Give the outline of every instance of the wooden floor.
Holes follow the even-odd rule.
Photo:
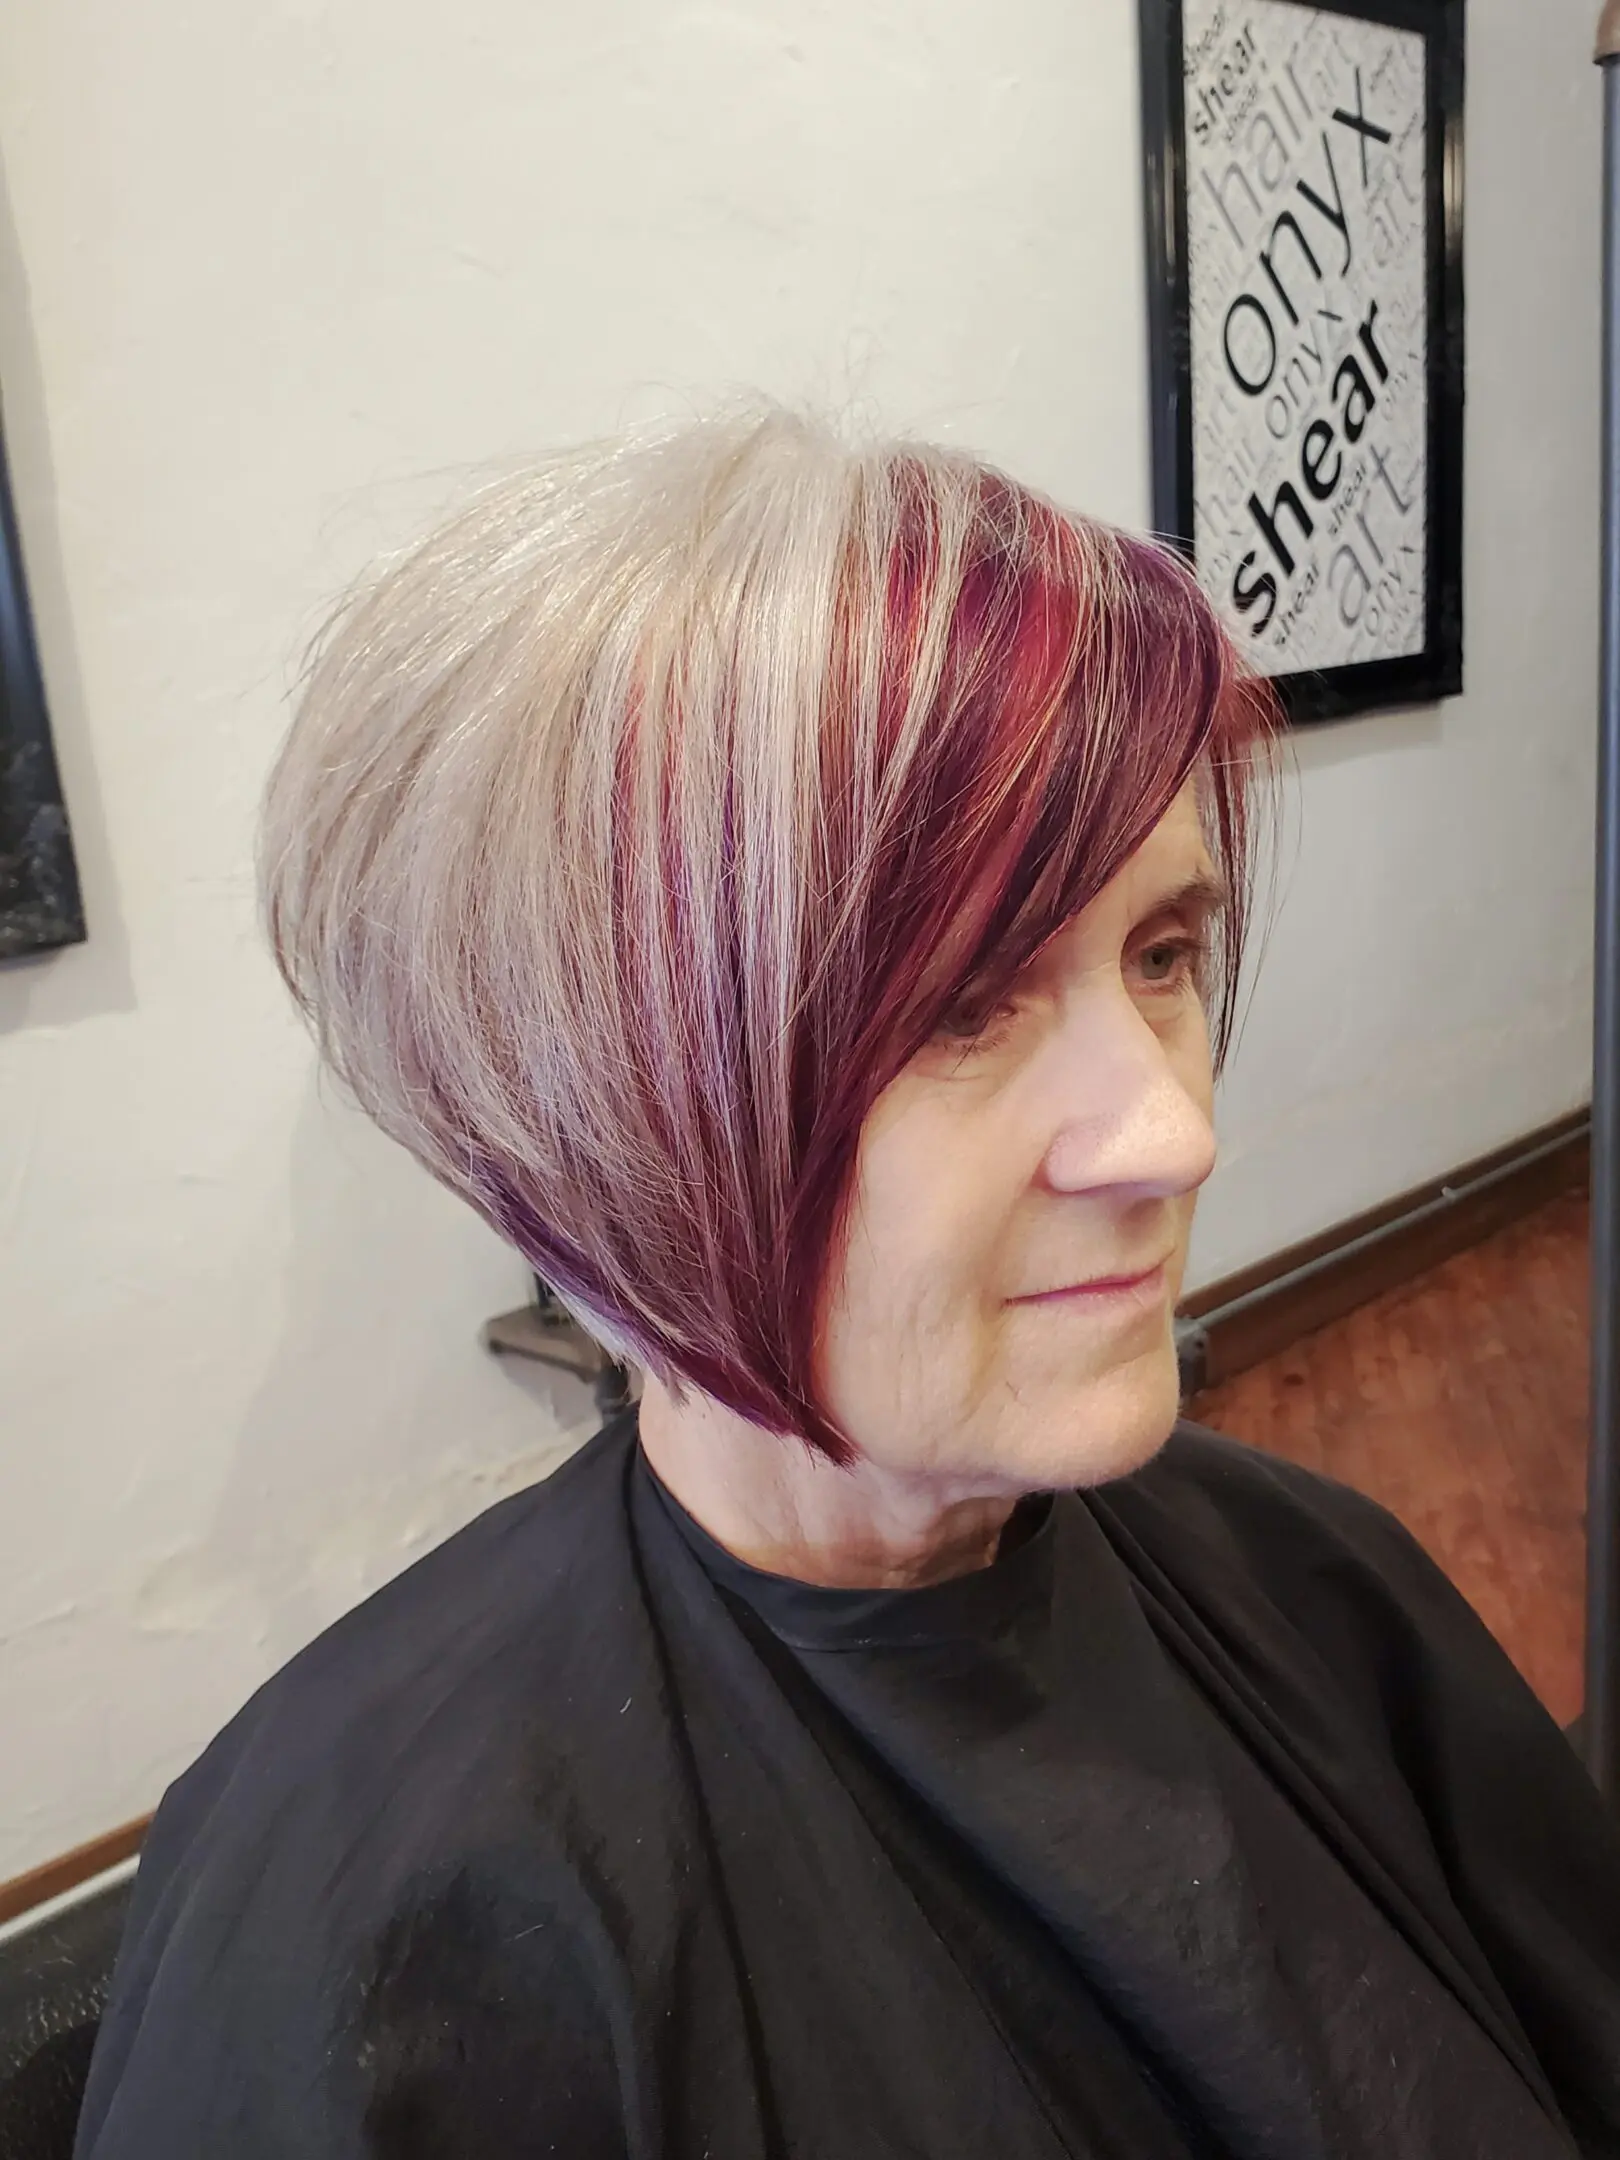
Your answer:
[[[1465,1592],[1560,1723],[1568,1724],[1581,1709],[1583,1540],[1588,1340],[1587,1201],[1579,1192],[1561,1198],[1475,1248],[1192,1401],[1188,1413],[1208,1425],[1360,1488],[1399,1515]]]

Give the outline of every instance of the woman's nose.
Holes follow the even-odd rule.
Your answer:
[[[1177,1059],[1129,1001],[1124,1011],[1089,1029],[1066,1063],[1055,1129],[1042,1165],[1045,1179],[1056,1191],[1123,1190],[1140,1197],[1177,1198],[1197,1189],[1210,1175],[1216,1160],[1216,1141],[1209,1106],[1208,1055],[1201,1043],[1183,1059]]]

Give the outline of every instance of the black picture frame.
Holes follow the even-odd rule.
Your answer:
[[[81,942],[86,932],[77,868],[52,740],[2,431],[0,435],[0,962]]]
[[[1254,653],[1292,722],[1311,723],[1458,695],[1463,688],[1463,431],[1465,375],[1463,240],[1464,0],[1314,0],[1288,10],[1290,17],[1350,20],[1423,38],[1423,285],[1427,315],[1422,367],[1412,372],[1426,387],[1422,588],[1398,654],[1289,668],[1284,653]],[[1246,572],[1199,562],[1198,531],[1212,522],[1199,500],[1195,445],[1204,416],[1195,406],[1192,260],[1189,245],[1188,81],[1185,0],[1139,0],[1145,161],[1153,519],[1156,530],[1190,556],[1242,648],[1274,633],[1276,603],[1260,588],[1283,579],[1282,561],[1266,545],[1267,534],[1282,533],[1284,554],[1303,560],[1304,531],[1281,496],[1265,498],[1274,466],[1249,499],[1277,513],[1271,525],[1255,518],[1256,558]],[[1209,55],[1195,52],[1196,155],[1224,155],[1226,118],[1220,103],[1225,76],[1204,79]],[[1256,12],[1283,27],[1278,0],[1227,0],[1217,7],[1231,36],[1245,36],[1254,63]],[[1285,270],[1272,282],[1256,247],[1257,299],[1285,328],[1274,359],[1295,329],[1283,311],[1295,301]],[[1358,115],[1337,107],[1328,124],[1342,127],[1367,188],[1365,151],[1376,116],[1364,105]],[[1261,371],[1232,364],[1232,315],[1227,314],[1223,348],[1229,372],[1245,397]],[[1267,234],[1276,244],[1270,263],[1287,251],[1297,268],[1306,261],[1294,230]],[[1352,209],[1341,191],[1336,202],[1350,242]],[[1314,485],[1293,489],[1312,516]],[[1207,39],[1211,0],[1202,0],[1198,24]],[[1220,150],[1204,153],[1211,125],[1220,130]],[[1241,616],[1236,596],[1242,579],[1251,603]],[[1265,633],[1253,628],[1270,605]],[[1225,511],[1229,532],[1242,520]],[[1292,605],[1285,582],[1278,601]],[[1332,468],[1319,456],[1318,476]],[[1310,435],[1319,454],[1325,438]]]

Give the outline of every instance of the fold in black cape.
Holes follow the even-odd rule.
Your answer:
[[[1620,2154],[1620,1837],[1573,1753],[1464,1602],[1394,1521],[1362,1497],[1184,1424],[1148,1467],[1107,1487],[1023,1504],[992,1568],[920,1591],[830,1592],[755,1573],[717,1548],[663,1491],[640,1454],[632,1410],[540,1486],[494,1508],[327,1633],[264,1689],[168,1795],[149,1839],[80,2129],[80,2160],[1048,2160],[1396,2160]]]

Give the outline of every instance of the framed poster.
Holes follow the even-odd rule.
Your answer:
[[[1185,550],[1231,633],[1298,722],[1458,694],[1462,686],[1462,433],[1464,382],[1462,243],[1463,0],[1141,0],[1155,527]]]
[[[82,941],[86,934],[71,838],[53,749],[3,444],[0,440],[0,960]]]

